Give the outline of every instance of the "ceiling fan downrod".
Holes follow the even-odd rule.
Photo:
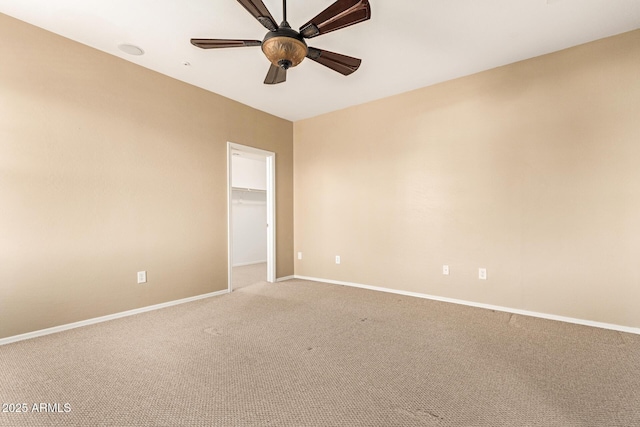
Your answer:
[[[287,9],[286,0],[283,0],[283,22],[287,22]]]

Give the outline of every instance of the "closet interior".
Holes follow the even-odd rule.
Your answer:
[[[260,281],[265,281],[267,277],[267,213],[266,190],[267,181],[266,170],[266,157],[240,152],[234,152],[232,158],[232,228],[233,262],[232,283],[233,289],[238,289]]]

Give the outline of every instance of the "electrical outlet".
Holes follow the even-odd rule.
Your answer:
[[[482,280],[487,280],[487,269],[485,268],[479,268],[479,279]]]
[[[297,258],[298,260],[302,260],[302,252],[298,252],[297,254]]]
[[[341,258],[340,256],[336,256],[335,259],[336,264],[340,264],[341,262]]]
[[[141,271],[137,273],[137,283],[139,284],[148,282],[147,281],[147,276],[146,271]]]
[[[444,275],[448,275],[450,274],[449,267],[448,265],[443,265],[442,270],[442,274]]]

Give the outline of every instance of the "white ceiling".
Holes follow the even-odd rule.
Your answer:
[[[0,0],[1,12],[148,68],[292,121],[302,119],[474,73],[635,29],[640,28],[640,0],[370,0],[373,15],[369,21],[310,40],[308,45],[364,59],[357,73],[345,77],[310,60],[289,71],[287,83],[271,86],[262,84],[270,64],[259,47],[215,50],[203,50],[190,45],[189,38],[263,39],[266,30],[234,0]],[[331,4],[334,0],[288,0],[288,21],[296,29]],[[122,43],[132,43],[144,49],[145,55],[138,57],[125,54],[116,47]],[[282,17],[282,2],[278,0],[263,0],[278,23]],[[11,59],[3,58],[6,65]]]

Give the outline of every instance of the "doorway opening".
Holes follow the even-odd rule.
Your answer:
[[[228,286],[229,292],[260,281],[275,282],[275,160],[275,153],[234,143],[228,142],[227,148],[228,166],[227,170],[228,198]]]

